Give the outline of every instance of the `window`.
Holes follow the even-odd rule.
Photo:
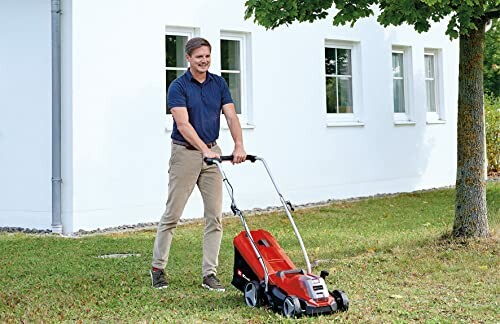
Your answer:
[[[336,40],[325,40],[324,60],[325,68],[325,98],[326,118],[327,126],[364,126],[360,119],[362,110],[361,83],[361,72],[359,43],[355,42]]]
[[[241,115],[241,65],[240,44],[240,40],[235,40],[221,39],[221,75],[226,81],[228,85],[235,104],[236,112]]]
[[[405,113],[405,96],[404,75],[403,52],[394,52],[393,50],[392,57],[393,83],[393,95],[394,109],[394,113]]]
[[[166,82],[166,94],[171,83],[173,81],[187,70],[188,64],[185,58],[184,48],[187,41],[194,36],[194,30],[190,29],[172,28],[167,28],[165,38],[165,60]],[[171,114],[170,113],[167,108],[167,114]]]
[[[425,86],[425,106],[427,114],[427,121],[430,122],[442,120],[444,119],[443,113],[440,108],[439,73],[439,52],[436,50],[430,50],[426,49],[424,52]]]
[[[412,78],[411,52],[410,47],[393,47],[392,52],[392,68],[393,90],[393,110],[395,123],[406,123],[412,120],[411,115],[411,87],[410,87]]]
[[[326,110],[328,114],[338,114],[353,113],[352,79],[351,66],[351,50],[345,48],[325,47],[325,62],[326,84]]]
[[[240,120],[244,126],[248,124],[250,119],[249,113],[250,101],[250,83],[248,69],[250,55],[249,54],[250,49],[249,44],[249,34],[243,33],[222,31],[220,38],[220,58],[221,76],[226,80],[234,102],[236,111],[239,116]]]
[[[424,54],[425,66],[425,78],[426,100],[426,108],[427,112],[431,112],[435,113],[437,112],[436,99],[436,91],[435,68],[435,62],[434,55],[429,53]]]

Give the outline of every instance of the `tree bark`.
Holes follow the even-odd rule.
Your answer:
[[[453,231],[453,237],[489,237],[489,229],[487,216],[486,193],[486,177],[485,158],[486,154],[485,133],[485,124],[483,82],[483,58],[485,39],[485,22],[476,22],[477,30],[470,31],[468,35],[460,35],[460,44],[459,83],[457,133],[457,166],[456,189],[455,216]]]

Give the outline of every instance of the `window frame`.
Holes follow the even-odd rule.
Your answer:
[[[411,47],[398,45],[393,45],[391,52],[391,76],[392,82],[391,86],[392,94],[392,104],[391,104],[394,122],[396,124],[414,124],[414,114],[413,103],[414,99],[413,92],[413,75],[412,54]],[[394,101],[394,80],[395,78],[392,71],[392,55],[395,53],[403,55],[403,77],[402,75],[403,83],[403,88],[404,102],[405,108],[404,112],[395,112]]]
[[[441,70],[442,66],[441,57],[441,52],[439,49],[425,48],[424,51],[424,72],[423,74],[425,98],[424,108],[426,113],[426,120],[428,124],[437,123],[441,123],[445,122],[443,105],[442,98],[442,82],[441,77],[442,75]],[[428,94],[427,93],[427,81],[432,79],[426,76],[425,56],[432,56],[434,69],[433,68],[434,76],[434,100],[436,107],[436,111],[434,112],[429,111],[429,107],[427,105]]]
[[[359,41],[354,41],[330,39],[325,39],[322,49],[322,58],[323,84],[324,91],[322,108],[326,117],[326,123],[327,127],[346,126],[364,126],[364,124],[361,120],[362,112],[362,107],[361,86],[362,82],[361,77],[361,65]],[[345,49],[350,50],[351,64],[350,68],[351,72],[350,76],[351,80],[352,104],[352,113],[330,113],[326,112],[327,106],[327,99],[326,78],[332,76],[326,74],[325,61],[326,59],[325,54],[326,48]]]
[[[221,40],[237,41],[239,42],[240,62],[240,69],[238,74],[240,75],[240,112],[238,116],[240,123],[243,128],[253,128],[251,109],[252,104],[251,99],[251,78],[250,71],[251,64],[250,60],[251,56],[250,51],[250,33],[244,32],[221,30],[219,38],[219,46],[221,46]],[[225,73],[233,73],[234,70],[222,70],[222,59],[221,50],[219,47],[219,57],[218,57],[220,69],[220,74]],[[226,120],[222,118],[221,122],[222,128],[228,128]]]

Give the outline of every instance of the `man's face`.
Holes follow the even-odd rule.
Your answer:
[[[211,54],[209,46],[203,46],[196,49],[189,55],[186,54],[186,58],[190,65],[191,69],[198,73],[203,73],[207,72],[210,66],[211,60]]]

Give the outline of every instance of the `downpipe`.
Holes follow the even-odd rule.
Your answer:
[[[52,55],[52,179],[52,217],[51,228],[53,233],[62,234],[63,230],[61,211],[61,186],[62,182],[61,173],[61,0],[51,0],[51,33]]]

